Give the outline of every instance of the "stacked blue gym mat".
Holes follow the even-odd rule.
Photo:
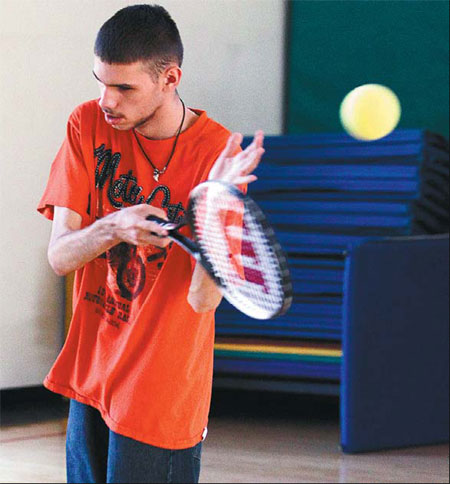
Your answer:
[[[421,130],[399,130],[384,138],[373,142],[360,142],[344,134],[291,135],[267,137],[264,144],[266,152],[256,172],[259,180],[249,186],[249,192],[267,215],[288,258],[294,289],[294,299],[290,312],[274,320],[262,321],[251,319],[240,313],[224,301],[218,309],[216,320],[217,342],[222,343],[238,338],[247,346],[255,339],[268,345],[283,341],[316,342],[319,349],[325,343],[339,343],[341,339],[343,302],[343,282],[346,252],[351,244],[371,236],[400,236],[445,233],[449,232],[449,145],[443,137]],[[336,358],[303,361],[275,358],[271,359],[269,354],[259,358],[256,350],[253,356],[242,358],[242,352],[224,354],[218,351],[215,360],[215,374],[264,375],[313,379],[338,380],[340,376],[340,365]]]

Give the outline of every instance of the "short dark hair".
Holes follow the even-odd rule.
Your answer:
[[[153,73],[157,75],[163,71],[172,61],[181,67],[183,59],[183,47],[178,28],[168,12],[162,6],[143,4],[125,7],[104,23],[97,35],[95,43],[94,52],[103,62],[112,63],[131,63],[139,61],[150,61]]]

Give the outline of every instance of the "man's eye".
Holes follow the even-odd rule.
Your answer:
[[[128,91],[132,90],[132,88],[127,86],[120,86],[117,88],[121,91]]]

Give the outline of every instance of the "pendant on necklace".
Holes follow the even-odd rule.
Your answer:
[[[158,170],[156,168],[154,171],[153,177],[156,182],[160,181],[159,180],[159,176],[160,174]]]

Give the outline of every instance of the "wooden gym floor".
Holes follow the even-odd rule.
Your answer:
[[[213,400],[208,437],[204,444],[200,482],[208,483],[233,482],[400,482],[449,482],[449,445],[419,447],[356,455],[344,455],[339,448],[338,399],[257,392],[242,392],[215,390]],[[0,447],[0,483],[38,483],[65,482],[65,433],[67,402],[52,398],[44,401],[2,403]]]

